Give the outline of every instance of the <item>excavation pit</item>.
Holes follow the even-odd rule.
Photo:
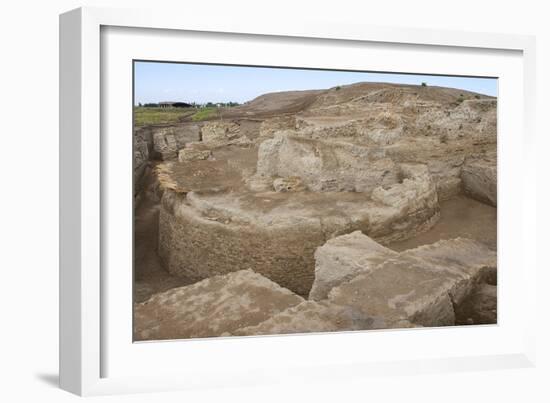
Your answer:
[[[165,188],[161,205],[159,223],[159,254],[165,266],[170,273],[198,281],[211,276],[242,270],[251,269],[304,297],[309,293],[314,277],[314,253],[317,248],[333,237],[359,230],[382,243],[388,243],[406,239],[433,226],[440,215],[436,188],[423,166],[404,165],[399,169],[406,179],[391,185],[382,184],[370,193],[349,191],[330,191],[316,192],[305,189],[297,191],[254,191],[247,184],[247,179],[253,175],[256,162],[257,148],[230,146],[212,150],[212,160],[172,162],[162,166],[161,186]]]

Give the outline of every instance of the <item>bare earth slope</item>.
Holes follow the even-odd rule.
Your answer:
[[[493,99],[492,97],[463,90],[441,87],[421,87],[413,85],[406,85],[386,83],[376,83],[364,82],[321,90],[285,91],[263,94],[239,107],[222,109],[222,115],[227,118],[244,118],[248,117],[263,118],[289,114],[306,113],[314,113],[323,110],[327,112],[326,108],[333,108],[338,105],[366,102],[391,103],[395,104],[407,100],[414,100],[418,102],[434,102],[442,104],[455,102],[461,95],[466,99]]]
[[[311,104],[315,102],[319,95],[325,92],[324,90],[311,90],[307,91],[288,91],[264,94],[256,98],[244,105],[228,110],[223,115],[229,117],[250,116],[259,117],[276,116],[286,114],[298,113],[308,108]]]

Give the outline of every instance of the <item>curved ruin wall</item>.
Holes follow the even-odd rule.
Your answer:
[[[283,220],[279,223],[268,225],[263,222],[240,222],[239,212],[217,211],[215,205],[210,205],[194,194],[193,198],[207,207],[200,208],[184,194],[165,189],[162,199],[159,222],[159,254],[169,272],[196,281],[215,275],[246,269],[251,269],[302,296],[308,295],[314,279],[314,250],[332,237],[359,230],[383,243],[406,239],[432,227],[439,217],[439,206],[435,186],[428,177],[420,175],[396,184],[386,189],[380,188],[375,189],[376,202],[358,201],[353,205],[349,205],[345,215],[331,215],[327,212],[320,211],[318,216],[302,216],[297,211],[292,220]]]
[[[292,226],[269,228],[254,226],[234,226],[206,219],[199,215],[196,210],[182,203],[174,211],[164,202],[160,211],[159,234],[159,254],[169,272],[189,278],[196,281],[218,274],[223,274],[244,269],[252,269],[284,287],[290,289],[300,295],[307,295],[314,278],[314,250],[326,241],[318,222],[300,223]]]

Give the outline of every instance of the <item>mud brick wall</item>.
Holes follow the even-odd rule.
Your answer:
[[[251,269],[265,276],[280,285],[304,296],[308,294],[314,279],[314,250],[323,244],[326,240],[319,225],[302,225],[274,228],[251,226],[234,226],[203,218],[190,208],[186,209],[183,205],[178,207],[178,213],[174,214],[163,205],[160,212],[159,239],[159,254],[169,272],[197,281],[215,275],[246,269]]]

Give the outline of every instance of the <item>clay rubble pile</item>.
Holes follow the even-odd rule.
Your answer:
[[[154,339],[429,326],[496,322],[496,252],[470,239],[452,239],[398,253],[385,247],[388,243],[408,239],[431,228],[439,219],[441,201],[463,194],[496,207],[496,99],[448,88],[363,83],[315,92],[291,93],[292,104],[269,106],[269,94],[233,111],[233,116],[222,120],[183,123],[173,129],[163,129],[145,135],[143,130],[135,136],[138,177],[146,172],[157,175],[156,190],[160,205],[158,254],[169,273],[189,278],[194,284],[164,292],[135,307],[137,339]],[[147,162],[146,152],[163,162],[151,168]]]

